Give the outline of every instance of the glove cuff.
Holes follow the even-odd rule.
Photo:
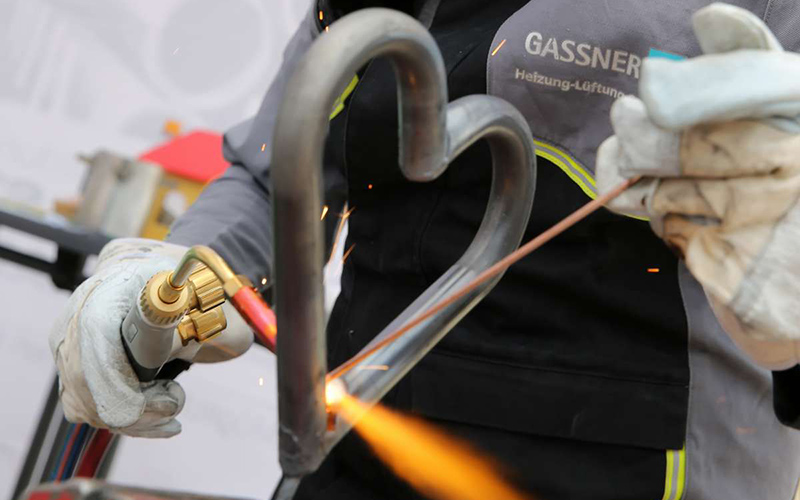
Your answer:
[[[785,370],[800,363],[800,341],[790,340],[762,340],[755,337],[755,333],[749,331],[746,325],[742,324],[733,313],[712,294],[706,291],[706,295],[713,311],[723,328],[737,346],[741,350],[753,361],[760,366],[775,371]]]

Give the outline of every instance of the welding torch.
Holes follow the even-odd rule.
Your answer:
[[[274,353],[277,331],[275,314],[245,277],[235,274],[223,259],[210,248],[196,245],[187,251],[173,271],[164,270],[153,275],[143,288],[135,305],[129,312],[122,325],[123,343],[134,370],[141,381],[153,380],[172,353],[173,335],[178,334],[184,345],[193,340],[201,343],[210,340],[227,326],[220,305],[227,297],[263,344]],[[367,351],[361,352],[330,373],[327,378],[329,383],[338,378],[375,352],[395,340],[415,326],[454,302],[492,277],[498,274],[607,203],[639,180],[635,178],[626,181],[607,193],[588,203],[485,271],[459,290],[435,304],[412,321]]]
[[[267,348],[275,352],[276,324],[275,315],[246,277],[235,274],[223,259],[210,248],[203,246],[193,246],[186,252],[173,271],[165,270],[153,275],[141,290],[134,305],[122,323],[121,332],[124,346],[130,362],[140,381],[154,380],[162,366],[172,357],[174,336],[178,335],[183,346],[193,341],[203,343],[214,338],[226,328],[227,324],[221,305],[228,299]]]

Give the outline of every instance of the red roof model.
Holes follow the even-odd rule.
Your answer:
[[[221,175],[229,165],[222,155],[222,136],[211,132],[197,131],[176,138],[141,155],[140,160],[158,164],[167,172],[180,177],[205,183]]]

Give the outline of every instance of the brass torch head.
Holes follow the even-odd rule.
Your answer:
[[[216,252],[206,246],[193,246],[184,255],[169,278],[160,283],[159,294],[165,303],[174,299],[184,291],[175,284],[181,284],[189,289],[188,313],[182,319],[177,328],[184,345],[193,340],[203,342],[210,339],[227,327],[226,320],[221,307],[227,297],[232,298],[244,288],[252,288],[252,284],[243,276],[236,275]]]
[[[141,309],[145,319],[156,325],[164,325],[178,322],[189,307],[189,292],[186,286],[176,289],[169,282],[170,271],[162,271],[152,276],[142,291],[140,298]]]
[[[202,264],[197,266],[193,273],[188,277],[189,299],[189,312],[183,318],[177,327],[178,333],[181,338],[183,345],[187,345],[192,339],[202,343],[216,336],[227,327],[227,321],[221,305],[225,302],[225,294],[222,281],[206,266]]]

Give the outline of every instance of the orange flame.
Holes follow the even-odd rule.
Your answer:
[[[441,431],[419,419],[399,414],[379,405],[370,408],[354,398],[345,393],[336,395],[336,410],[340,416],[356,423],[355,428],[371,446],[373,450],[397,475],[423,494],[437,500],[533,500],[506,483],[493,465],[467,444]]]

